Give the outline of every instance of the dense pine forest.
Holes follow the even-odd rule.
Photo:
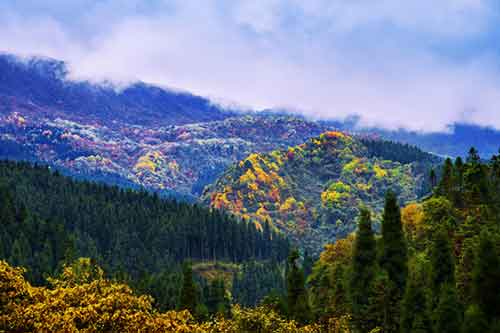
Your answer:
[[[178,302],[181,275],[181,263],[187,259],[194,261],[221,261],[239,263],[251,261],[281,261],[286,258],[289,246],[286,239],[272,230],[266,223],[260,231],[253,224],[238,221],[233,217],[198,206],[162,199],[155,195],[86,182],[78,182],[43,167],[24,163],[0,162],[0,256],[14,265],[27,268],[26,277],[36,285],[44,284],[46,277],[60,271],[63,265],[81,257],[90,257],[105,270],[108,276],[126,281],[137,289],[154,295],[161,308],[174,308]]]
[[[201,332],[500,332],[500,154],[487,161],[481,160],[476,149],[471,149],[466,159],[446,160],[440,170],[427,172],[434,186],[433,193],[422,201],[401,205],[396,195],[390,189],[386,194],[380,233],[375,233],[372,227],[372,212],[361,206],[356,232],[327,246],[315,262],[305,253],[289,248],[286,241],[266,226],[261,230],[214,211],[163,200],[145,193],[135,193],[88,183],[77,183],[40,167],[4,162],[1,166],[2,186],[2,256],[8,261],[0,261],[0,330],[20,332],[30,331]],[[181,284],[175,311],[159,312],[152,298],[138,295],[147,289],[130,289],[125,283],[134,278],[117,278],[119,271],[122,275],[141,276],[141,271],[160,272],[170,264],[183,262]],[[193,259],[241,262],[241,268],[230,281],[222,274],[212,279],[200,279]],[[46,277],[49,281],[41,287],[33,287]],[[201,237],[207,237],[205,247],[200,245]],[[23,276],[23,270],[14,266],[25,266],[28,270]],[[166,235],[159,226],[168,226]],[[171,257],[161,257],[159,249]],[[96,257],[88,260],[79,256]]]

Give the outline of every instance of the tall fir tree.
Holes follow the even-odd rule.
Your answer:
[[[375,275],[376,255],[376,244],[371,223],[371,214],[366,208],[362,207],[360,213],[358,224],[358,229],[352,255],[352,266],[349,283],[349,291],[352,308],[352,312],[354,320],[358,328],[363,331],[369,331],[375,327],[373,323],[369,323],[367,319],[368,317],[370,295],[373,287],[372,283]]]
[[[387,271],[389,279],[393,281],[395,285],[399,290],[401,295],[403,294],[408,271],[407,262],[407,249],[405,237],[403,232],[400,208],[398,204],[396,194],[390,190],[386,193],[382,224],[382,245],[380,261],[380,266]]]
[[[498,255],[496,247],[491,235],[487,231],[483,231],[480,236],[479,248],[473,273],[473,288],[474,300],[481,310],[486,316],[489,321],[500,317],[500,259]]]
[[[287,304],[289,316],[290,318],[295,320],[300,323],[306,323],[310,321],[311,317],[311,312],[308,300],[307,291],[305,287],[305,279],[303,269],[300,268],[298,264],[299,254],[297,250],[293,250],[290,254],[288,259],[287,278]]]
[[[452,160],[449,158],[447,158],[444,163],[440,182],[438,188],[438,194],[446,197],[449,199],[451,199],[453,195],[454,183],[454,168]]]
[[[431,247],[431,255],[430,259],[431,265],[430,279],[431,285],[431,290],[433,297],[433,304],[436,305],[440,294],[440,289],[443,284],[455,284],[455,269],[453,253],[449,235],[445,227],[439,226],[434,234],[434,238]]]
[[[401,312],[400,329],[401,333],[426,332],[430,332],[432,329],[432,322],[428,305],[427,294],[425,289],[426,273],[425,266],[421,260],[417,260],[413,266],[412,273],[408,281],[404,296],[401,303]]]
[[[386,271],[389,282],[387,289],[386,301],[385,305],[386,309],[384,328],[384,332],[394,332],[398,331],[400,319],[400,301],[404,294],[408,271],[407,254],[407,248],[402,226],[401,214],[396,195],[393,191],[389,190],[386,194],[382,223],[382,234],[381,245],[380,266]]]

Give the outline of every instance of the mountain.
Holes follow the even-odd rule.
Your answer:
[[[415,201],[428,192],[430,188],[427,179],[431,165],[439,161],[435,156],[425,153],[411,146],[359,138],[338,131],[329,131],[300,145],[264,154],[254,153],[228,169],[214,184],[208,187],[202,198],[204,202],[212,207],[226,210],[242,218],[255,221],[258,225],[266,221],[272,221],[275,227],[289,235],[296,242],[316,252],[326,243],[344,237],[355,229],[355,219],[358,214],[358,206],[363,204],[380,214],[385,193],[389,189],[394,190],[403,202]]]
[[[284,115],[251,113],[247,114],[236,113],[216,107],[206,99],[184,93],[177,93],[141,83],[137,83],[120,92],[107,86],[67,80],[67,68],[63,62],[47,59],[34,59],[22,61],[12,56],[0,56],[0,157],[18,160],[26,160],[48,164],[73,176],[131,187],[142,187],[165,194],[177,193],[193,198],[197,197],[205,185],[210,183],[230,165],[253,152],[264,152],[297,144],[324,131],[328,127],[297,117]]]
[[[404,129],[392,130],[376,127],[364,127],[359,123],[359,119],[354,117],[343,121],[320,121],[321,125],[337,128],[343,130],[365,135],[375,135],[386,140],[401,142],[416,146],[425,151],[433,153],[442,156],[457,157],[459,156],[464,157],[464,153],[468,151],[472,147],[478,149],[482,158],[487,159],[498,153],[500,145],[500,130],[490,127],[466,123],[454,123],[447,126],[447,130],[442,132],[429,132],[413,131]]]
[[[142,188],[188,200],[197,200],[205,187],[213,182],[231,165],[253,153],[265,153],[298,145],[328,130],[339,129],[369,137],[377,136],[385,139],[413,144],[439,155],[457,155],[474,145],[486,156],[495,152],[500,144],[500,133],[495,130],[457,124],[450,133],[423,134],[409,131],[390,131],[378,128],[359,130],[356,120],[340,122],[316,122],[294,115],[274,111],[260,112],[237,112],[219,107],[203,97],[173,91],[142,83],[137,83],[121,90],[111,85],[69,80],[66,63],[46,58],[19,59],[11,55],[0,55],[0,158],[29,161],[46,164],[74,177],[104,182],[130,188]]]
[[[121,127],[130,125],[149,126],[163,126],[224,119],[235,113],[216,107],[206,99],[187,93],[176,92],[140,82],[136,83],[121,90],[108,84],[94,84],[84,81],[69,81],[67,67],[64,62],[46,58],[33,58],[22,60],[11,55],[0,55],[0,105],[2,105],[2,113],[14,112],[19,109],[28,115],[56,119],[60,117],[70,121],[81,122],[88,124],[97,124],[113,128],[117,126]]]
[[[387,139],[412,144],[417,146],[426,151],[433,152],[440,155],[453,157],[464,156],[464,152],[468,152],[471,147],[478,149],[482,158],[488,159],[492,156],[498,153],[500,145],[500,131],[493,128],[469,124],[457,123],[449,127],[449,131],[442,133],[422,133],[404,130],[392,131],[380,130],[376,131],[383,137]]]

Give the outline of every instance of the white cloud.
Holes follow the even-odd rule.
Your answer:
[[[66,2],[59,2],[58,13],[40,9],[23,15],[13,6],[5,8],[0,15],[0,50],[23,54],[41,54],[68,60],[74,78],[110,79],[126,83],[138,79],[187,90],[219,100],[223,99],[258,108],[289,107],[316,117],[346,117],[353,114],[359,114],[365,124],[428,130],[440,130],[453,121],[468,121],[500,127],[496,106],[500,104],[500,83],[495,61],[480,52],[459,62],[444,54],[435,52],[434,45],[442,43],[461,44],[489,33],[495,12],[489,2],[478,0],[405,1],[387,0],[308,0],[229,1],[157,0],[151,8],[142,6],[140,1],[108,0],[91,5],[90,0],[80,0],[78,7],[87,9],[68,18],[72,7]],[[53,0],[49,5],[56,7],[59,1]]]

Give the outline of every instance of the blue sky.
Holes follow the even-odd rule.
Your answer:
[[[500,43],[500,2],[488,0],[261,0],[204,0],[131,0],[45,0],[41,1],[3,0],[0,4],[0,50],[25,56],[44,55],[68,61],[73,79],[110,80],[122,85],[138,79],[207,96],[219,103],[254,108],[283,107],[318,118],[340,118],[359,114],[364,124],[432,131],[442,130],[450,123],[462,121],[500,127]]]

